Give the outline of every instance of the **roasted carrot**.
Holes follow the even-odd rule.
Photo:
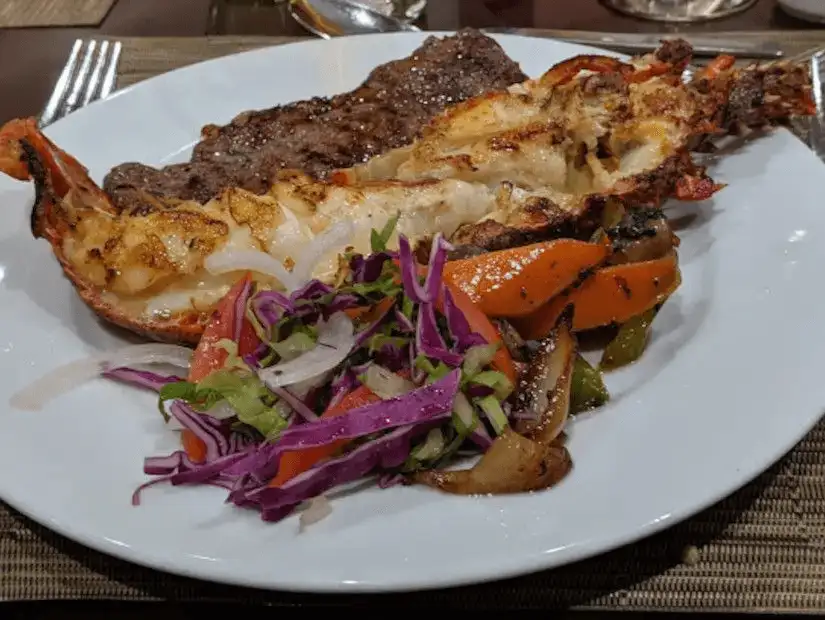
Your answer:
[[[444,269],[444,280],[454,288],[459,288],[489,317],[516,317],[531,314],[579,279],[581,273],[602,263],[609,254],[609,246],[604,243],[594,243],[570,239],[559,239],[551,241],[486,253],[472,257],[448,262]]]
[[[573,327],[575,331],[582,331],[616,323],[622,323],[652,308],[666,299],[682,283],[676,253],[671,253],[662,258],[649,261],[611,266],[596,271],[578,287],[555,298],[533,314],[513,320],[513,324],[523,337],[529,339],[538,339],[548,335],[566,306],[572,303],[574,307]]]
[[[186,454],[193,463],[201,463],[204,461],[206,454],[206,447],[202,440],[196,436],[193,432],[187,429],[183,429],[181,432],[181,444]]]
[[[188,429],[184,429],[182,432],[181,439],[182,446],[185,452],[191,461],[195,463],[202,463],[206,457],[206,447],[203,441]]]
[[[340,440],[327,445],[302,450],[285,452],[281,457],[276,475],[268,485],[275,487],[280,486],[296,476],[308,470],[323,459],[334,456],[336,452],[346,444],[348,440]],[[320,417],[324,418],[335,417],[351,410],[380,400],[380,398],[365,386],[360,386],[348,394],[335,405],[327,409]]]

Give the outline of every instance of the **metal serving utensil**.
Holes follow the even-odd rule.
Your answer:
[[[340,36],[374,33],[409,31],[421,31],[417,26],[392,17],[384,15],[369,8],[342,0],[290,0],[288,8],[290,14],[296,22],[309,31],[325,39]]]

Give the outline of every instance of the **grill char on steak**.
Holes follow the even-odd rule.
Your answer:
[[[201,142],[196,145],[190,162],[157,169],[138,163],[125,163],[111,170],[104,181],[104,188],[120,209],[140,209],[150,195],[206,202],[227,187],[240,187],[256,193],[265,193],[278,170],[286,168],[301,170],[320,178],[332,169],[349,167],[389,150],[409,144],[424,125],[450,105],[487,92],[503,89],[528,78],[494,40],[475,30],[465,29],[455,35],[443,38],[429,37],[411,56],[376,67],[362,85],[353,91],[328,98],[315,98],[265,110],[244,112],[224,126],[209,125],[203,128]]]

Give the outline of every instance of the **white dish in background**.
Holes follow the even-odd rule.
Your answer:
[[[821,23],[825,23],[825,3],[821,0],[778,0],[779,6],[789,14],[803,20]]]
[[[60,364],[121,343],[82,303],[61,272],[46,242],[33,240],[28,229],[32,187],[0,177],[4,224],[0,232],[0,400],[0,497],[44,525],[97,550],[158,569],[232,584],[305,591],[385,591],[441,587],[505,577],[560,565],[602,552],[666,528],[728,495],[780,458],[818,421],[825,399],[821,352],[825,341],[821,276],[825,255],[825,216],[820,208],[823,164],[787,131],[779,130],[740,146],[711,169],[717,180],[730,184],[711,201],[677,207],[697,215],[681,234],[683,285],[657,318],[649,351],[638,364],[607,376],[613,399],[605,408],[572,423],[570,446],[575,470],[559,487],[533,495],[472,498],[449,496],[423,488],[369,489],[334,500],[333,515],[300,534],[296,516],[277,524],[264,524],[256,514],[224,505],[222,489],[155,487],[145,493],[141,507],[130,506],[131,491],[143,481],[142,458],[174,450],[174,436],[165,431],[151,395],[103,380],[88,384],[37,413],[11,410],[7,404],[10,394]],[[259,50],[203,63],[152,79],[79,111],[47,128],[50,137],[89,166],[97,181],[113,166],[126,160],[158,164],[183,157],[204,124],[229,121],[237,112],[352,89],[378,64],[409,54],[428,34],[406,33],[307,42]],[[530,75],[538,75],[560,59],[594,50],[548,40],[501,35],[496,37]]]

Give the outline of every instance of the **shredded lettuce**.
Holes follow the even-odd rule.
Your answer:
[[[237,369],[245,371],[249,368],[247,365],[239,355],[238,344],[232,340],[224,338],[220,340],[216,343],[216,347],[224,349],[227,353],[227,358],[223,366],[224,369]]]
[[[387,248],[387,244],[393,233],[401,216],[401,211],[399,210],[393,217],[388,220],[383,229],[379,232],[374,229],[371,230],[371,249],[373,253],[385,252]]]
[[[469,436],[475,429],[480,421],[473,406],[468,399],[463,393],[458,393],[455,400],[452,419],[453,425],[458,433],[465,436]]]
[[[440,361],[439,361],[437,365],[433,365],[432,361],[427,357],[423,355],[419,355],[415,360],[415,367],[427,375],[427,382],[430,383],[439,380],[451,372],[451,370],[447,365]]]
[[[496,398],[501,401],[506,400],[514,390],[514,386],[506,376],[501,372],[489,370],[481,372],[472,377],[471,382],[476,384],[485,386],[494,390]]]
[[[401,311],[411,322],[413,319],[413,315],[415,308],[415,304],[408,296],[404,295],[402,301],[401,307]]]
[[[409,343],[409,339],[404,337],[394,336],[379,333],[372,336],[369,340],[369,350],[370,354],[380,351],[385,346],[390,345],[401,349]]]
[[[463,373],[468,380],[471,379],[491,363],[500,346],[500,343],[491,343],[491,344],[476,346],[472,347],[466,351],[462,368]]]
[[[164,401],[171,399],[183,400],[193,406],[196,410],[206,412],[224,400],[236,413],[239,421],[254,428],[268,439],[287,427],[286,410],[254,374],[247,372],[243,373],[221,370],[212,373],[197,384],[189,382],[179,382],[167,384],[160,392],[161,409]]]
[[[271,336],[260,321],[257,316],[252,307],[252,303],[256,295],[252,294],[246,304],[245,317],[248,320],[260,341],[266,343],[270,341]]]
[[[503,410],[499,401],[495,396],[491,395],[477,400],[476,402],[487,416],[497,435],[500,435],[509,424],[507,416]]]
[[[450,443],[445,447],[438,459],[433,465],[433,468],[439,469],[447,465],[450,460],[466,441],[468,434],[457,433]]]
[[[411,452],[411,456],[418,461],[426,461],[438,458],[443,452],[447,445],[444,435],[440,429],[436,428],[430,430],[424,442],[418,446]]]
[[[377,297],[381,298],[388,297],[395,297],[401,292],[402,288],[392,273],[387,273],[386,267],[381,276],[373,282],[363,282],[351,284],[346,290],[366,298],[369,297]]]

